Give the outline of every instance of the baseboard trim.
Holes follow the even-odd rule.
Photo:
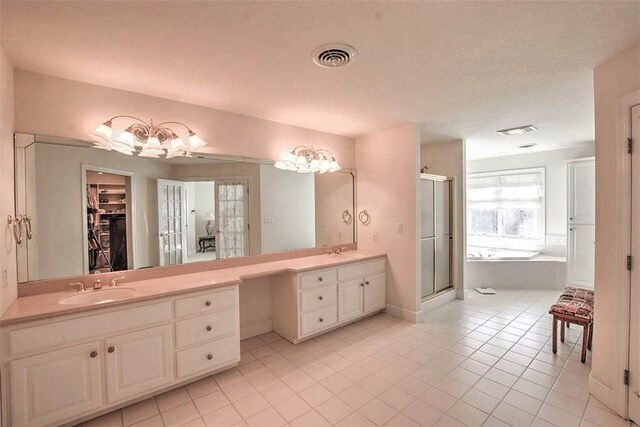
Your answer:
[[[393,305],[387,304],[385,308],[385,313],[397,318],[403,319],[412,323],[418,323],[422,318],[422,311],[412,311]]]
[[[241,325],[240,330],[240,336],[241,340],[267,333],[273,330],[272,325],[272,319],[268,319],[263,321],[253,323],[245,325]]]
[[[421,303],[422,312],[424,313],[439,307],[448,302],[453,301],[456,297],[456,289],[450,289],[440,294],[436,295],[429,299]]]

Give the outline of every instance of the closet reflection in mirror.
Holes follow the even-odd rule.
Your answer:
[[[16,190],[18,195],[16,211],[32,217],[33,238],[18,246],[19,282],[103,272],[196,262],[351,243],[355,241],[354,222],[343,220],[343,211],[354,212],[355,172],[348,170],[322,174],[303,174],[276,169],[271,161],[203,155],[191,158],[149,159],[96,149],[84,142],[19,134],[16,139]]]

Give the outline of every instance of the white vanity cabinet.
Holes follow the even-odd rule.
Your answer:
[[[3,425],[19,426],[44,425],[58,425],[72,422],[132,400],[154,394],[208,374],[234,366],[240,358],[238,285],[218,289],[191,293],[122,306],[63,316],[59,318],[11,325],[2,328],[3,388]]]
[[[381,310],[385,307],[386,301],[385,259],[375,259],[375,260],[350,263],[335,267],[295,274],[283,274],[272,280],[272,290],[273,330],[291,342],[296,343]]]

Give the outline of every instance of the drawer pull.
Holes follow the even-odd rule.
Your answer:
[[[321,301],[323,300],[323,296],[322,295],[317,298]]]
[[[325,320],[323,318],[319,318],[319,322],[321,323]]]
[[[206,329],[207,331],[211,331],[212,329],[212,327],[211,326],[207,326]]]
[[[211,301],[207,300],[205,303],[205,306],[211,306]]]
[[[322,282],[323,281],[323,277],[318,277],[318,281]]]
[[[212,354],[208,354],[207,357],[208,360],[212,360],[213,359],[213,355]]]
[[[109,346],[111,347],[108,347],[107,351],[110,353],[113,353],[115,351],[115,347],[113,346]]]
[[[90,353],[90,357],[93,358],[94,358],[98,356],[98,352],[97,351],[93,351]]]
[[[368,281],[365,282],[366,285],[370,285],[370,282]]]

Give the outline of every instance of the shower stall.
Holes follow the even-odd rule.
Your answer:
[[[453,179],[445,176],[426,174],[420,174],[421,218],[421,295],[423,300],[453,287],[451,277],[453,240],[451,223],[453,197],[452,196],[452,185]]]

